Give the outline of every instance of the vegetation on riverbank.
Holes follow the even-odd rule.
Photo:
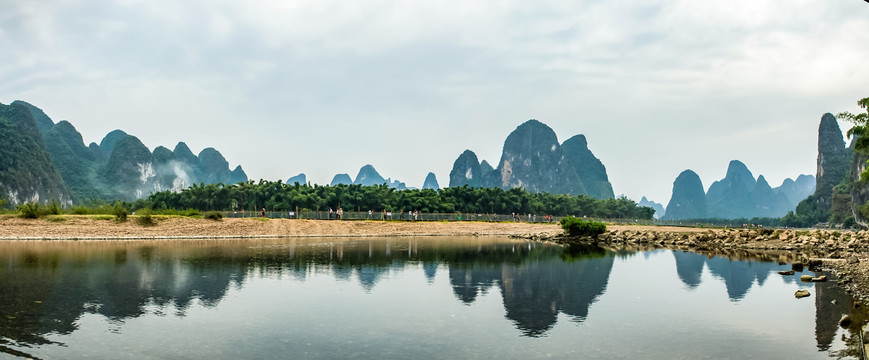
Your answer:
[[[561,226],[567,235],[572,236],[580,236],[595,237],[605,232],[606,230],[606,224],[597,221],[587,220],[570,216],[561,218],[560,223]]]
[[[636,202],[626,198],[600,200],[587,196],[556,195],[544,193],[530,193],[521,188],[505,190],[498,188],[474,188],[466,186],[440,189],[408,190],[396,190],[386,185],[371,186],[353,185],[320,186],[316,185],[285,184],[281,182],[262,181],[258,183],[250,182],[231,185],[218,184],[196,185],[178,192],[163,191],[129,204],[131,209],[149,207],[157,211],[161,209],[176,209],[221,210],[225,211],[242,210],[294,211],[299,209],[320,210],[343,208],[348,210],[401,212],[415,210],[425,213],[463,213],[532,214],[562,216],[568,215],[609,218],[651,219],[654,213],[651,208],[638,206]]]

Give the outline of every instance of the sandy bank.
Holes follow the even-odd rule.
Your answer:
[[[476,222],[404,222],[270,219],[264,220],[254,218],[213,220],[176,217],[154,217],[156,224],[152,226],[141,226],[132,218],[124,223],[117,223],[112,220],[99,220],[85,216],[65,216],[63,221],[51,221],[47,219],[22,219],[12,216],[0,217],[0,240],[21,239],[57,240],[70,239],[155,239],[178,238],[236,238],[259,237],[302,237],[429,236],[522,235],[553,236],[562,232],[557,224],[496,223]]]

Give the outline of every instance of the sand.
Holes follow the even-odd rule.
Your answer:
[[[433,236],[522,235],[552,236],[563,232],[557,224],[502,223],[476,222],[422,222],[366,221],[263,219],[254,218],[213,220],[177,217],[154,217],[155,226],[140,226],[132,216],[127,222],[118,223],[113,220],[98,220],[90,216],[62,216],[62,221],[46,219],[22,219],[12,216],[0,217],[0,239],[10,240],[15,239],[61,240],[68,239],[146,239],[191,238],[302,237],[372,237],[395,236]]]

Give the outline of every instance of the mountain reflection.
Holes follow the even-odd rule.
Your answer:
[[[771,274],[781,276],[775,272],[791,268],[787,266],[779,265],[775,262],[765,261],[736,260],[720,257],[713,257],[700,254],[681,251],[673,251],[678,276],[683,283],[690,288],[697,288],[701,283],[701,277],[704,266],[708,267],[711,274],[724,282],[729,298],[733,301],[741,301],[756,282],[761,287]],[[816,311],[815,332],[818,349],[824,351],[830,349],[839,328],[838,321],[842,315],[848,314],[859,317],[859,313],[852,313],[854,302],[853,298],[834,282],[819,282],[804,285],[814,287],[813,291]],[[787,283],[798,283],[801,273],[797,271],[795,275],[782,276],[782,280]],[[832,275],[825,273],[817,273],[828,275]]]
[[[446,275],[455,299],[469,306],[495,287],[500,291],[505,315],[524,336],[542,337],[556,324],[559,314],[564,314],[572,321],[581,323],[588,317],[590,308],[606,290],[616,257],[630,255],[626,252],[615,253],[591,246],[561,247],[532,242],[515,242],[504,239],[419,239],[397,238],[364,240],[179,241],[175,242],[40,243],[36,242],[0,244],[0,352],[21,356],[20,350],[45,344],[77,330],[79,321],[86,314],[99,314],[115,324],[147,314],[184,317],[193,304],[216,308],[231,289],[241,289],[254,278],[263,277],[304,281],[314,275],[326,275],[340,282],[357,282],[364,292],[371,293],[382,280],[410,269],[421,271],[428,284],[434,284],[437,274]],[[674,250],[677,275],[688,288],[700,287],[704,268],[726,285],[728,297],[733,301],[742,300],[756,281],[761,286],[780,265],[771,262],[737,261]],[[832,283],[816,285],[816,334],[819,350],[829,349],[837,330],[835,319],[848,312],[853,300]],[[794,277],[784,277],[785,281],[796,281]]]
[[[537,257],[521,264],[509,264],[505,263],[483,264],[476,263],[469,267],[451,265],[449,273],[452,286],[457,297],[466,304],[472,303],[478,294],[485,293],[495,284],[499,284],[507,317],[527,336],[540,336],[554,326],[559,312],[571,316],[574,321],[581,322],[587,317],[590,305],[604,292],[612,269],[614,256],[597,247],[572,246],[561,250],[548,249]]]
[[[775,262],[765,261],[745,261],[735,260],[723,257],[713,257],[700,254],[681,251],[673,251],[678,276],[683,283],[690,288],[695,288],[700,285],[703,268],[707,267],[713,276],[724,281],[729,298],[733,301],[742,300],[756,281],[758,285],[762,286],[770,274],[785,268]],[[784,278],[789,282],[795,282],[794,277]]]

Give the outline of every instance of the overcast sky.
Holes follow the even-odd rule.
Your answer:
[[[326,0],[60,1],[0,0],[0,103],[22,99],[44,109],[55,121],[70,120],[88,142],[98,142],[107,132],[118,128],[138,137],[150,148],[185,141],[195,153],[208,146],[218,149],[233,166],[240,164],[251,179],[285,179],[304,171],[315,183],[328,183],[337,172],[355,175],[364,164],[372,164],[381,174],[419,187],[430,170],[445,187],[453,161],[467,148],[497,166],[505,137],[526,119],[536,118],[554,128],[561,142],[576,134],[586,134],[591,150],[603,161],[615,191],[636,200],[643,196],[667,204],[675,177],[686,168],[698,172],[706,188],[724,175],[728,162],[737,158],[776,187],[786,178],[815,173],[818,122],[825,112],[858,111],[856,100],[869,96],[869,4],[861,0],[738,0],[728,1],[662,0],[334,1]]]

